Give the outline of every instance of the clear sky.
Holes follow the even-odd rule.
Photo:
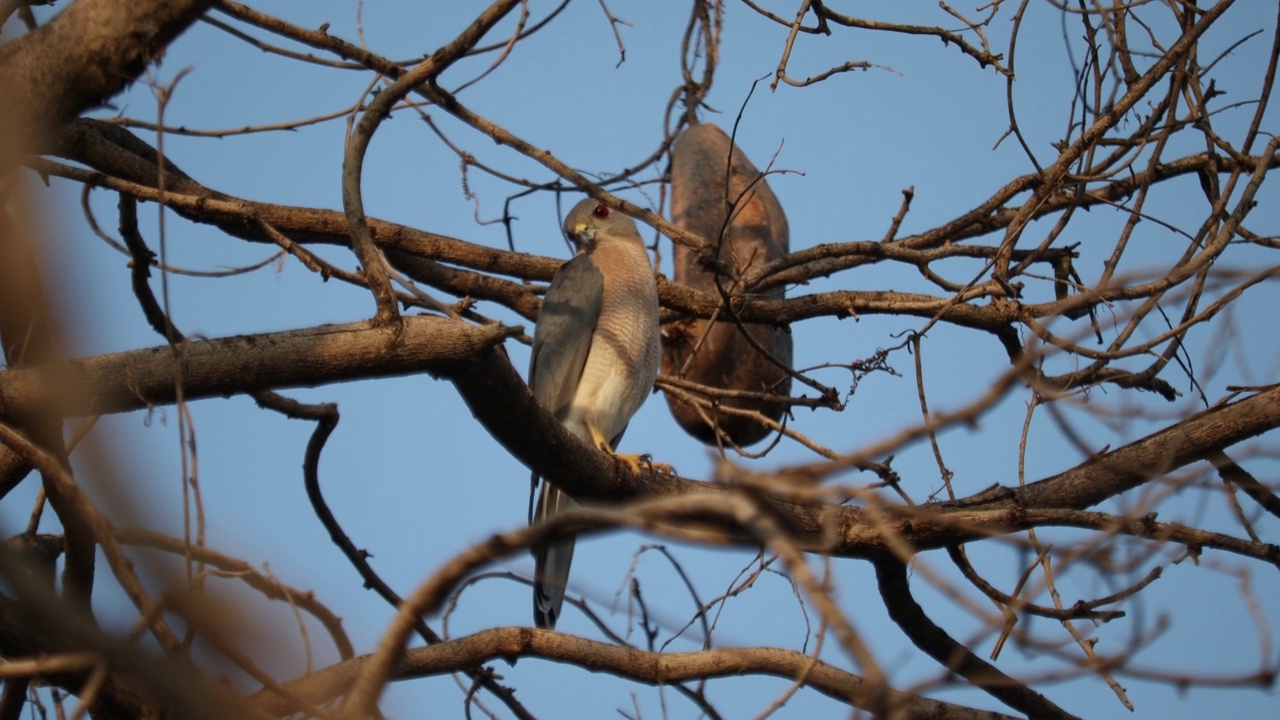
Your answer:
[[[1008,138],[1005,78],[933,38],[838,30],[832,37],[801,36],[790,59],[790,75],[803,78],[852,59],[875,65],[805,88],[750,86],[775,70],[787,33],[731,1],[726,12],[719,70],[703,118],[728,130],[746,101],[737,141],[757,165],[792,171],[769,179],[791,222],[791,248],[883,237],[907,187],[916,191],[902,234],[929,229],[971,208],[1009,180],[1034,169],[1020,145]],[[321,461],[322,486],[345,529],[392,586],[405,595],[454,552],[525,520],[529,474],[470,416],[450,384],[422,376],[286,391],[291,398],[338,403],[343,418]],[[684,4],[615,0],[626,62],[597,3],[576,2],[461,98],[478,112],[583,171],[613,173],[644,158],[661,142],[664,108],[679,80],[679,46],[688,11]],[[300,467],[311,424],[285,420],[238,397],[191,404],[210,547],[268,568],[284,582],[309,589],[341,616],[359,652],[371,652],[393,611],[369,591],[331,543],[305,500]],[[1208,552],[1200,564],[1171,564],[1175,547],[1156,556],[1165,576],[1128,609],[1129,617],[1097,630],[1099,652],[1113,652],[1167,620],[1170,627],[1137,658],[1136,666],[1237,675],[1259,667],[1260,637],[1241,594],[1243,566],[1274,637],[1280,582],[1273,569]],[[367,73],[306,65],[257,50],[209,24],[197,24],[173,44],[151,77],[165,86],[186,70],[166,111],[169,124],[211,130],[281,122],[342,110],[358,101],[372,77]],[[371,216],[500,248],[508,242],[498,218],[513,187],[473,169],[465,178],[476,200],[465,197],[458,160],[410,110],[400,110],[375,135],[365,164],[364,207]],[[260,201],[338,209],[345,122],[339,119],[297,130],[210,138],[165,137],[166,153],[187,172],[212,189]],[[214,337],[360,320],[374,312],[369,293],[315,275],[291,259],[241,277],[170,279],[175,323],[189,334]],[[86,355],[157,345],[131,294],[126,259],[92,236],[81,217],[76,186],[54,180],[48,208],[52,283],[75,322],[72,353]],[[1046,2],[1031,2],[1023,23],[1012,97],[1029,146],[1041,163],[1052,162],[1071,112],[1072,57],[1080,59],[1080,27]],[[484,4],[326,1],[261,4],[263,10],[403,60],[429,53],[456,34]],[[181,470],[174,408],[104,418],[95,432],[121,459],[111,479],[84,469],[85,482],[121,483],[152,529],[181,535]],[[497,669],[540,717],[662,716],[696,718],[697,710],[682,697],[529,658]],[[1274,315],[1280,292],[1266,284],[1251,291],[1234,314],[1231,351],[1207,327],[1193,331],[1187,348],[1211,403],[1230,385],[1275,382],[1280,366]],[[796,428],[831,448],[850,452],[920,418],[911,356],[900,350],[890,360],[901,376],[879,373],[862,381],[844,413],[797,411]],[[950,430],[940,440],[959,495],[1017,481],[1017,447],[1027,396],[1017,391],[975,427]],[[932,407],[947,410],[977,397],[1008,365],[1002,348],[988,335],[941,325],[929,332],[922,355]],[[876,649],[897,688],[939,678],[938,665],[915,651],[886,616],[867,564],[841,560],[832,564],[837,599]],[[726,603],[714,640],[718,646],[773,644],[798,649],[811,622],[784,577],[766,573],[751,591]],[[1271,690],[1174,688],[1122,675],[1138,717],[1272,717],[1280,706]],[[864,358],[923,324],[917,318],[872,316],[801,323],[794,330],[797,368]],[[1272,4],[1241,2],[1204,42],[1203,58],[1260,29],[1213,72],[1232,102],[1256,93],[1276,19]],[[627,577],[644,536],[618,534],[579,542],[570,592],[585,595],[615,627],[626,629]],[[622,450],[649,453],[693,479],[710,477],[713,454],[677,429],[660,397],[651,397],[628,430]],[[211,271],[264,259],[272,250],[167,216],[167,254],[174,265]],[[230,582],[212,585],[258,613],[243,637],[269,638],[266,667],[285,678],[304,672],[303,646],[287,606],[259,601]],[[530,622],[529,590],[509,580],[490,579],[468,589],[448,633]],[[450,677],[401,683],[390,690],[385,707],[393,717],[463,717],[462,695]],[[566,258],[553,196],[543,193],[512,202],[517,250]],[[661,555],[646,552],[634,567],[649,605],[672,632],[691,614],[692,602]],[[725,591],[753,558],[746,549],[714,552],[668,543],[706,600]],[[787,688],[787,681],[751,677],[714,683],[708,695],[727,717],[753,717]],[[549,171],[428,108],[445,133],[484,161],[520,177],[550,181]],[[792,295],[828,289],[930,291],[916,273],[877,264],[788,291]],[[1050,699],[1086,718],[1128,715],[1103,682],[1087,677],[1043,686]],[[933,618],[985,657],[995,638],[915,573],[912,587]],[[1096,278],[1122,216],[1098,209],[1069,230],[1086,281]],[[1082,457],[1042,414],[1029,435],[1028,481],[1074,465]],[[1139,228],[1131,270],[1162,274],[1183,245],[1156,222]],[[1091,409],[1195,410],[1187,378],[1171,366],[1165,375],[1185,396],[1172,406],[1116,389],[1094,391]],[[1190,493],[1162,508],[1161,520],[1183,517],[1236,533],[1217,494]],[[919,500],[942,486],[930,449],[925,443],[900,454],[893,465]],[[1170,223],[1193,226],[1204,200],[1192,178],[1173,185],[1149,211]],[[955,27],[936,4],[875,2],[847,8],[865,17]],[[1116,447],[1161,423],[1107,423],[1071,412],[1090,443]],[[144,82],[96,115],[155,120],[157,100]],[[1083,568],[1059,579],[1066,604],[1118,590]],[[813,692],[793,697],[776,717],[847,716],[843,706]],[[1031,649],[1007,647],[998,665],[1017,676],[1063,667]],[[970,551],[977,565],[1006,583],[1025,559],[1010,550]],[[1268,184],[1248,224],[1258,233],[1277,234],[1277,186]],[[816,458],[802,447],[784,442],[754,468],[767,469]],[[115,233],[115,197],[95,191],[90,204],[104,229]],[[450,88],[484,70],[491,55],[463,62],[443,77]],[[1080,652],[1062,629],[1040,619],[1031,624],[1070,656]],[[1002,710],[982,692],[945,690],[934,697]],[[25,524],[24,502],[5,502],[0,520],[11,534]],[[99,598],[103,617],[123,629],[133,619],[109,598]],[[568,609],[559,629],[594,636],[590,621]],[[337,659],[331,646],[313,626],[311,636],[318,666]],[[1249,106],[1216,118],[1220,128],[1239,128],[1253,112]],[[158,232],[154,205],[144,205],[143,232],[155,248]],[[528,576],[533,563],[522,554],[494,568]],[[847,389],[848,373],[834,368],[814,373],[823,382]],[[345,268],[356,264],[348,251],[323,247],[322,255]],[[997,52],[1007,43],[1008,18],[989,29]],[[1274,482],[1277,463],[1260,457],[1249,467]],[[629,200],[656,208],[656,191],[621,193]],[[528,348],[508,341],[513,364],[524,371]],[[688,634],[669,649],[696,650],[702,638]],[[943,570],[946,555],[928,552],[920,560]],[[1040,539],[1065,543],[1080,536],[1059,530]],[[479,310],[515,323],[523,321],[483,303]],[[1272,521],[1259,524],[1264,540],[1278,542]],[[1274,258],[1241,254],[1239,263],[1275,263]],[[663,272],[669,274],[670,244],[662,241]],[[824,659],[846,663],[830,641]],[[795,2],[767,5],[791,17]],[[1273,111],[1264,130],[1280,130]]]

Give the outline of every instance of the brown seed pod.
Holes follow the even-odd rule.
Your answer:
[[[734,285],[733,277],[784,256],[789,250],[789,229],[783,210],[762,175],[740,150],[732,145],[729,137],[714,124],[702,124],[686,128],[671,150],[672,219],[675,225],[719,245],[720,284],[733,296],[744,298],[782,299],[785,290],[780,286],[755,294]],[[731,317],[712,322],[702,319],[683,319],[663,326],[662,372],[666,374],[725,390],[789,394],[790,377],[751,343]],[[722,411],[727,408],[755,411],[776,421],[785,410],[784,406],[755,399],[734,398],[712,399],[710,406],[693,404],[667,392],[667,400],[673,416],[685,431],[707,444],[718,445],[717,430],[731,443],[744,447],[768,436],[770,428],[749,417]],[[720,298],[715,275],[700,264],[697,252],[677,244],[674,253],[674,281]],[[793,341],[788,328],[748,323],[744,327],[754,341],[778,361],[790,367]]]

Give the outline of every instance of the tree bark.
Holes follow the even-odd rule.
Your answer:
[[[63,125],[87,109],[100,105],[134,81],[149,63],[162,56],[168,44],[211,6],[213,0],[134,0],[123,4],[114,0],[78,0],[44,26],[0,48],[0,137],[1,169],[14,167],[21,157],[57,133]]]

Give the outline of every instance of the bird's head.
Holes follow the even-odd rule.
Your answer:
[[[601,243],[616,242],[631,242],[643,244],[633,218],[606,206],[591,198],[587,198],[577,203],[570,211],[564,220],[564,233],[576,244],[579,253],[589,252]]]

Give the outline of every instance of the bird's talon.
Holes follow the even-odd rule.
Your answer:
[[[615,461],[616,461],[627,467],[631,475],[640,475],[645,462],[642,456],[631,454],[614,454]]]
[[[633,475],[640,475],[643,469],[647,469],[651,472],[674,476],[676,472],[672,466],[664,463],[655,463],[649,454],[638,455],[628,454],[614,454],[615,459],[626,466]]]
[[[651,454],[646,453],[640,456],[640,457],[651,472],[667,475],[677,475],[674,467],[668,464],[659,462],[654,462]]]
[[[650,473],[656,473],[664,475],[676,475],[676,469],[664,462],[653,462],[653,455],[646,453],[640,456],[640,460],[643,460],[645,465],[648,466]]]
[[[648,464],[651,470],[660,474],[676,477],[677,473],[673,466],[665,463],[650,461]]]

